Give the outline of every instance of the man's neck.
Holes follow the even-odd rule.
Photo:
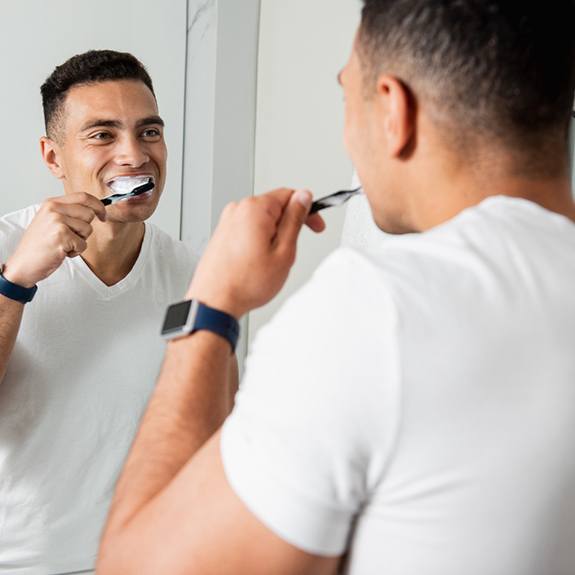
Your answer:
[[[128,223],[102,222],[95,219],[92,223],[94,231],[88,240],[88,247],[81,256],[95,275],[104,283],[110,286],[116,284],[127,276],[133,267],[139,255],[144,236],[145,226],[143,222]]]
[[[426,185],[420,187],[420,193],[415,193],[412,199],[410,209],[416,229],[424,231],[447,221],[465,209],[476,205],[490,196],[503,196],[523,198],[575,221],[575,205],[572,195],[570,177],[566,170],[557,174],[544,176],[524,175],[495,160],[487,163],[482,167],[478,165],[473,171],[461,167],[451,166],[446,169],[446,164],[442,166],[441,173],[437,172],[435,178],[428,178]]]

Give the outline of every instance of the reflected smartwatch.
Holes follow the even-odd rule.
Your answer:
[[[169,340],[184,337],[200,330],[208,330],[226,339],[230,344],[233,353],[236,347],[240,331],[239,323],[233,316],[210,307],[196,300],[187,300],[168,306],[161,332],[162,337]]]
[[[4,264],[0,264],[0,294],[10,299],[23,303],[31,302],[38,289],[36,285],[30,288],[23,287],[10,281],[3,276],[4,268]]]

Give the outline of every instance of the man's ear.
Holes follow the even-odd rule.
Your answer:
[[[61,162],[61,157],[60,146],[53,140],[43,135],[40,139],[41,154],[44,162],[51,172],[59,179],[65,179],[65,172]]]
[[[382,121],[383,133],[390,155],[397,158],[407,154],[413,145],[415,138],[415,108],[412,94],[405,84],[398,79],[388,75],[381,75],[377,82],[377,93]]]

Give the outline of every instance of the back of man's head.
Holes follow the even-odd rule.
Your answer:
[[[368,98],[375,79],[381,73],[392,74],[401,79],[426,106],[434,121],[443,129],[447,140],[458,149],[478,138],[520,153],[527,166],[549,170],[549,156],[561,149],[561,162],[565,163],[568,128],[573,106],[575,79],[575,1],[559,0],[548,5],[520,0],[364,0],[359,46]]]
[[[51,139],[59,138],[63,115],[64,105],[68,92],[72,87],[93,84],[101,82],[121,80],[135,80],[143,82],[150,90],[154,94],[152,81],[143,64],[131,54],[109,50],[93,50],[73,56],[54,70],[41,87],[46,133]]]

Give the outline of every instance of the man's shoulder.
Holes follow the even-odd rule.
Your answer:
[[[394,236],[388,235],[380,240],[360,247],[345,246],[338,249],[324,260],[304,290],[309,296],[301,299],[315,306],[320,299],[334,306],[339,300],[353,298],[364,302],[376,302],[380,293],[382,300],[393,305],[403,302],[402,309],[410,308],[414,302],[422,300],[436,292],[440,294],[452,293],[460,289],[468,290],[485,279],[487,273],[497,273],[506,266],[505,255],[499,246],[514,241],[514,232],[508,229],[505,221],[496,221],[479,211],[473,210],[427,232]]]
[[[465,266],[473,255],[465,238],[455,231],[443,230],[438,233],[404,235],[387,237],[379,242],[360,247],[342,246],[330,254],[317,269],[310,283],[323,290],[330,285],[338,292],[342,290],[360,296],[362,292],[376,285],[378,289],[392,289],[407,284],[415,285],[419,279],[429,282],[435,276],[440,282],[445,274],[457,273],[457,269]]]
[[[283,304],[270,323],[274,331],[284,333],[288,339],[293,336],[294,331],[304,331],[308,332],[321,331],[330,341],[343,331],[359,328],[365,324],[367,318],[373,314],[384,314],[387,318],[395,315],[393,299],[380,268],[364,251],[348,247],[340,247],[329,255],[320,265],[308,282],[304,285]]]
[[[11,231],[18,232],[26,229],[29,225],[39,209],[39,205],[33,205],[22,209],[8,213],[0,217],[0,233],[8,233]]]

